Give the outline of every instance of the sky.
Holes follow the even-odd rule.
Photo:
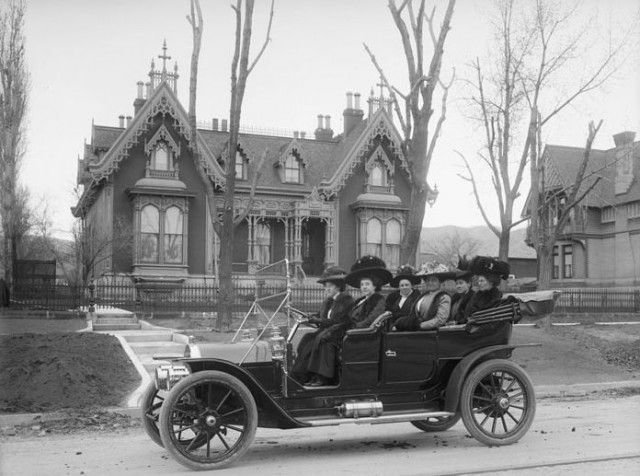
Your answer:
[[[82,154],[84,141],[90,141],[91,123],[116,126],[120,115],[132,115],[137,81],[146,81],[151,59],[161,53],[162,42],[166,38],[171,67],[176,60],[179,68],[178,97],[187,106],[189,65],[192,45],[191,30],[186,18],[189,8],[189,0],[28,0],[26,22],[27,58],[31,81],[27,130],[28,144],[22,170],[22,180],[31,190],[33,203],[46,203],[55,233],[63,236],[74,224],[70,209],[75,203],[77,157]],[[319,114],[331,115],[333,131],[341,132],[346,91],[361,92],[364,101],[379,78],[362,46],[365,41],[376,55],[392,83],[406,90],[407,76],[401,41],[384,0],[276,0],[270,44],[248,81],[241,121],[246,126],[306,131],[311,137]],[[458,0],[446,44],[442,75],[446,81],[455,67],[457,79],[450,91],[447,117],[437,144],[428,179],[440,192],[437,202],[426,212],[424,226],[450,225],[472,226],[485,224],[475,204],[470,185],[458,176],[465,170],[455,150],[462,151],[473,162],[482,143],[482,132],[472,118],[467,81],[474,76],[470,64],[476,57],[487,62],[493,54],[490,15],[492,2],[485,0]],[[589,120],[605,120],[593,147],[605,149],[613,147],[612,135],[625,130],[640,131],[640,49],[634,48],[623,65],[605,86],[577,101],[544,128],[543,142],[583,147]],[[234,17],[228,0],[202,0],[204,27],[200,64],[197,119],[228,118],[231,56],[233,51]],[[584,0],[574,22],[577,26],[590,22],[588,48],[570,64],[558,87],[568,87],[605,53],[608,35],[618,38],[630,19],[638,16],[639,0]],[[268,0],[256,0],[253,54],[263,42],[267,22]],[[494,222],[498,216],[488,177],[478,167],[481,195]],[[436,15],[438,26],[447,3],[436,0]],[[515,215],[520,215],[522,200],[517,205]],[[431,45],[426,37],[428,62]],[[529,184],[525,182],[522,189],[524,198]]]

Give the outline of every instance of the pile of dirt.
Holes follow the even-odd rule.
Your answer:
[[[49,411],[67,408],[77,409],[120,405],[124,399],[140,383],[140,377],[117,340],[114,336],[89,333],[60,333],[56,334],[23,334],[0,337],[0,413]]]

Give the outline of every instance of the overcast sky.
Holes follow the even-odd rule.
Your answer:
[[[91,123],[116,126],[118,114],[132,115],[137,80],[146,81],[151,58],[159,55],[163,39],[167,40],[168,52],[179,65],[179,99],[187,106],[189,64],[192,45],[191,32],[185,17],[189,7],[189,0],[29,0],[26,21],[27,46],[31,85],[28,124],[28,149],[22,170],[24,182],[30,187],[35,200],[46,199],[57,231],[69,230],[74,220],[68,208],[75,204],[76,159],[82,152],[85,138],[89,142]],[[331,115],[333,130],[341,132],[346,91],[361,92],[364,101],[377,80],[377,75],[362,47],[363,40],[372,48],[393,83],[404,86],[407,74],[399,36],[384,0],[276,0],[271,44],[249,79],[241,121],[245,125],[307,131],[311,136],[319,113]],[[434,207],[426,211],[425,226],[455,225],[468,226],[483,224],[467,183],[457,176],[463,169],[453,150],[457,148],[472,158],[482,144],[465,98],[468,94],[463,79],[473,77],[468,64],[477,57],[485,59],[491,56],[491,33],[488,19],[491,1],[458,0],[446,46],[442,77],[448,78],[454,65],[459,79],[451,90],[448,115],[431,167],[429,183],[437,185],[441,193]],[[606,86],[576,102],[545,128],[543,140],[548,143],[583,146],[589,119],[605,119],[595,146],[606,149],[613,146],[612,134],[625,130],[640,131],[640,58],[636,50]],[[228,0],[203,0],[204,30],[199,79],[198,114],[199,120],[228,117],[230,61],[232,55],[234,19]],[[639,0],[585,0],[576,24],[591,21],[588,53],[567,72],[565,85],[570,85],[590,64],[603,54],[608,33],[619,37],[620,27],[638,14]],[[268,1],[257,0],[253,52],[257,50],[265,31]],[[491,206],[490,184],[483,182],[484,200]],[[440,17],[446,6],[444,1],[436,3]]]

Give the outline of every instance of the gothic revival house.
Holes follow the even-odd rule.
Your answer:
[[[579,207],[576,208],[554,249],[552,282],[553,286],[636,286],[640,284],[640,142],[634,142],[635,132],[622,132],[614,136],[614,148],[607,150],[593,150],[586,174],[585,188],[591,186],[596,177],[601,178]],[[564,189],[573,183],[579,166],[583,158],[584,148],[547,145],[544,151],[546,189],[548,193]],[[550,220],[557,219],[552,213]],[[557,200],[564,199],[561,193]]]
[[[253,207],[235,234],[234,265],[236,273],[252,274],[262,266],[287,258],[311,276],[319,275],[328,264],[349,267],[361,254],[370,253],[383,257],[390,267],[399,265],[399,247],[405,225],[410,193],[408,184],[409,168],[400,147],[401,139],[391,120],[390,101],[381,95],[369,97],[367,118],[360,106],[360,95],[348,93],[343,132],[335,136],[330,124],[330,116],[319,116],[314,139],[303,133],[264,135],[241,130],[238,149],[234,157],[236,172],[236,204],[242,208],[248,201],[251,182],[261,155],[268,151],[258,180]],[[72,213],[82,219],[96,252],[102,255],[93,270],[95,276],[112,273],[130,275],[138,280],[171,279],[177,280],[214,275],[218,243],[210,218],[204,187],[194,164],[192,145],[197,140],[203,165],[219,194],[224,186],[223,164],[227,157],[227,120],[214,120],[207,128],[199,128],[195,137],[191,136],[185,109],[177,97],[177,69],[167,72],[165,52],[161,70],[152,65],[148,83],[139,82],[133,117],[120,117],[119,127],[92,125],[91,142],[85,145],[84,156],[78,163],[78,182],[85,189]]]

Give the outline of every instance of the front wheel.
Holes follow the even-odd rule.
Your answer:
[[[142,424],[148,436],[157,444],[162,447],[163,446],[158,427],[160,411],[165,398],[165,392],[161,392],[156,389],[155,383],[151,381],[144,392],[141,405],[142,411]]]
[[[516,364],[508,360],[502,359],[495,359],[480,364],[470,372],[465,381],[461,392],[460,409],[465,427],[473,437],[482,443],[489,446],[497,446],[508,445],[516,442],[527,432],[533,421],[536,405],[533,384],[524,370]]]
[[[190,375],[182,380],[171,390],[161,408],[159,427],[161,438],[164,446],[178,462],[191,469],[198,470],[212,470],[231,464],[247,451],[254,438],[258,419],[257,408],[252,394],[240,380],[223,372],[215,371],[203,371]]]
[[[451,428],[457,424],[461,417],[460,413],[456,413],[455,415],[448,417],[431,417],[427,419],[423,420],[415,421],[411,421],[411,424],[417,428],[425,432],[436,432],[445,431]]]

